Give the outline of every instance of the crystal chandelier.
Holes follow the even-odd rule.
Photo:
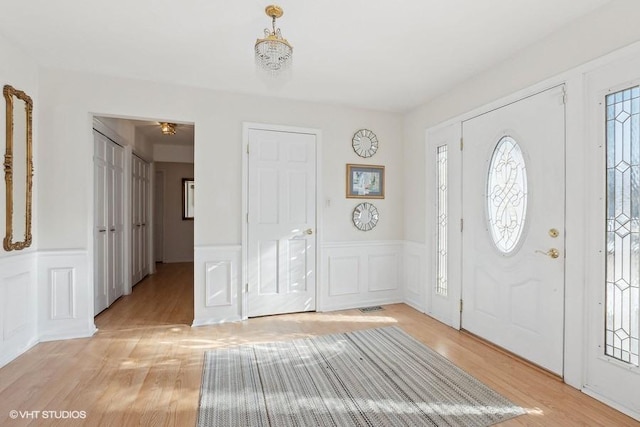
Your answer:
[[[163,122],[158,123],[160,124],[161,131],[163,135],[174,135],[176,132],[176,124],[173,123]]]
[[[267,75],[272,77],[276,77],[290,70],[292,59],[292,47],[287,40],[282,37],[280,29],[276,29],[276,19],[283,15],[283,11],[281,7],[274,5],[270,5],[265,8],[265,13],[272,18],[272,29],[265,28],[264,33],[264,38],[257,40],[255,44],[255,59],[257,69]]]

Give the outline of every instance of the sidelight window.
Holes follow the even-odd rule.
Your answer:
[[[606,96],[606,186],[607,190],[606,203],[606,301],[605,324],[605,354],[635,366],[639,365],[640,287],[640,144],[639,123],[640,87],[636,86]]]
[[[448,238],[447,234],[448,228],[448,184],[447,173],[448,147],[444,145],[437,147],[436,167],[437,171],[437,235],[437,273],[436,292],[438,295],[447,296],[448,290]]]

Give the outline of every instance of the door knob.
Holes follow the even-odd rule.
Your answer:
[[[313,234],[313,230],[310,228],[306,230],[305,229],[305,233],[308,235],[312,235]]]
[[[554,259],[555,259],[559,258],[560,254],[558,249],[554,248],[552,248],[547,251],[546,252],[538,250],[534,251],[537,253],[540,253],[548,256]]]

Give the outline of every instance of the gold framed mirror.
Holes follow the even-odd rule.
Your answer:
[[[33,106],[32,99],[24,92],[16,89],[9,85],[4,85],[3,92],[6,102],[6,148],[4,162],[6,189],[6,234],[2,244],[6,251],[19,250],[29,247],[32,241],[31,225],[32,205],[32,185],[33,169],[32,146],[32,114]]]

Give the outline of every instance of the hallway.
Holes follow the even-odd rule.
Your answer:
[[[180,324],[191,326],[193,319],[193,263],[174,263],[168,264],[156,263],[157,273],[148,276],[135,286],[131,295],[124,296],[117,300],[113,305],[96,316],[95,321],[96,327],[100,330],[115,330],[136,327]]]

